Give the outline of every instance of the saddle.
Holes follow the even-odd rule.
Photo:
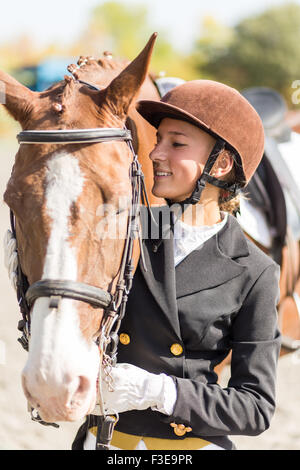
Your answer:
[[[242,91],[242,95],[249,101],[256,110],[261,118],[265,131],[266,136],[274,138],[278,142],[286,142],[290,140],[291,134],[291,129],[286,121],[287,106],[282,96],[276,91],[267,87],[253,87]]]
[[[257,242],[269,250],[272,257],[278,264],[281,264],[281,258],[282,248],[285,244],[287,229],[287,215],[285,198],[282,186],[265,150],[265,152],[258,168],[247,186],[242,192],[247,200],[241,202],[241,216],[237,217],[243,229]],[[254,218],[257,224],[256,231],[249,226],[249,214],[243,214],[243,206],[248,212],[251,207],[245,207],[245,203],[251,206]],[[268,238],[262,234],[265,232],[269,234]],[[264,240],[268,239],[268,244]]]
[[[168,91],[169,91],[179,85],[185,83],[185,80],[175,77],[160,77],[155,79],[154,78],[154,83],[159,93],[161,99]]]

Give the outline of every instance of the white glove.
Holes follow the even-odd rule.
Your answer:
[[[105,413],[110,414],[120,413],[131,410],[143,410],[151,407],[154,411],[158,411],[171,416],[177,397],[177,393],[175,383],[170,377],[165,374],[153,374],[131,364],[121,363],[111,369],[110,374],[113,380],[112,384],[113,392],[105,380],[105,371],[102,372],[102,398],[104,403]]]

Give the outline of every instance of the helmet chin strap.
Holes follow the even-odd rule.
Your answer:
[[[167,205],[172,206],[173,204],[177,204],[182,207],[180,213],[182,214],[187,207],[191,204],[193,205],[197,204],[200,200],[202,192],[204,189],[207,182],[213,185],[230,192],[234,195],[239,187],[237,183],[232,184],[225,181],[220,180],[210,175],[210,172],[220,153],[225,147],[225,141],[219,138],[216,142],[208,158],[201,175],[197,181],[194,189],[191,195],[183,201],[177,202],[173,201],[169,199],[166,199]]]

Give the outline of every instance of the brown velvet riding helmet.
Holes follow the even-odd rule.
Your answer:
[[[247,100],[236,90],[224,84],[209,80],[195,80],[189,81],[174,88],[170,91],[159,101],[141,100],[136,105],[137,111],[152,125],[157,128],[163,118],[169,117],[186,121],[200,128],[215,137],[217,141],[216,145],[209,157],[207,166],[204,170],[202,185],[204,187],[203,180],[233,192],[247,184],[258,166],[263,155],[264,147],[264,130],[262,122],[257,112]],[[211,177],[209,173],[219,153],[225,147],[231,149],[237,157],[235,164],[237,181],[235,187],[228,187],[215,178]]]

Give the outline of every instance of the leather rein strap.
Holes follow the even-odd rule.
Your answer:
[[[30,130],[20,132],[17,137],[19,144],[68,144],[72,143],[85,144],[115,140],[126,141],[133,156],[130,171],[130,176],[132,188],[132,199],[130,211],[128,216],[127,233],[115,294],[112,294],[97,287],[75,281],[44,279],[36,282],[29,286],[27,279],[21,269],[20,263],[18,261],[17,284],[17,296],[23,319],[19,322],[18,329],[22,331],[22,337],[17,339],[28,352],[30,335],[30,311],[34,301],[40,297],[49,297],[49,307],[58,310],[61,298],[66,298],[86,302],[96,308],[105,309],[98,339],[99,350],[102,355],[99,374],[99,404],[101,413],[96,442],[96,450],[108,450],[111,440],[114,427],[118,418],[106,415],[101,396],[101,387],[102,363],[104,371],[109,379],[109,368],[115,365],[118,341],[118,333],[121,321],[124,316],[128,297],[132,284],[134,266],[133,265],[133,248],[134,240],[138,238],[140,244],[141,260],[144,265],[144,259],[140,229],[140,200],[146,204],[151,217],[152,216],[144,182],[144,178],[138,158],[133,148],[131,133],[128,129],[114,128],[100,128],[96,129],[60,130]],[[31,407],[31,416],[33,420],[45,425],[59,426],[54,423],[47,423],[41,420],[37,412]],[[15,221],[14,214],[10,210],[11,227],[13,235],[16,239]],[[98,88],[84,82],[80,82],[94,89]]]

